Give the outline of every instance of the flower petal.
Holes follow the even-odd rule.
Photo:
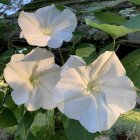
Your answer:
[[[101,89],[102,93],[103,91],[106,97],[106,101],[111,107],[112,105],[117,106],[115,107],[121,110],[117,112],[123,113],[128,111],[134,108],[134,107],[136,103],[136,92],[133,84],[128,77],[125,76],[117,78],[113,79],[110,79],[102,84]],[[120,100],[121,98],[121,102]],[[115,109],[114,111],[116,111]]]
[[[72,39],[73,35],[72,32],[68,31],[65,29],[63,30],[58,31],[54,33],[52,34],[54,34],[65,41],[68,42]]]
[[[74,13],[68,9],[64,9],[62,13],[54,20],[50,28],[53,29],[53,32],[60,31],[66,29],[67,31],[72,32],[74,31],[77,25],[77,19]]]
[[[39,27],[40,25],[37,19],[36,18],[35,14],[34,13],[30,13],[22,11],[21,12],[18,19],[18,23],[23,32],[23,34],[39,34],[40,32]]]
[[[108,51],[102,54],[92,63],[91,64],[90,66],[92,70],[90,74],[90,76],[93,81],[93,79],[95,80],[98,76],[98,79],[101,79],[102,81],[107,80],[115,76],[117,77],[118,76],[126,75],[124,74],[126,73],[124,68],[120,61],[116,55],[115,52],[110,52]]]
[[[23,54],[14,54],[13,56],[12,54],[11,61],[12,62],[18,62],[25,58],[25,55]]]
[[[25,34],[24,32],[24,36],[27,41],[30,45],[35,46],[44,47],[48,45],[48,41],[50,40],[50,36],[46,35],[42,33],[38,34]]]
[[[51,69],[44,71],[45,75],[40,75],[39,80],[39,84],[38,82],[35,86],[35,88],[27,104],[27,108],[29,111],[33,111],[39,109],[41,107],[45,109],[51,109],[55,107],[56,107],[56,103],[53,98],[53,96],[54,88],[59,79],[60,73],[60,68],[57,66],[53,66]]]
[[[23,62],[35,62],[33,63],[37,64],[37,71],[39,71],[45,69],[50,69],[48,68],[55,64],[54,57],[53,52],[52,54],[49,50],[48,52],[45,48],[37,48],[33,49],[30,53],[27,54],[23,60]],[[46,60],[47,58],[47,62]]]
[[[13,87],[14,89],[11,94],[12,98],[17,105],[19,105],[23,104],[27,102],[29,98],[31,93],[31,88],[33,87],[29,87],[31,86],[26,84],[21,84],[21,85],[18,83],[19,84],[15,83],[15,85]]]
[[[53,48],[57,48],[61,47],[63,43],[63,39],[62,39],[59,37],[55,35],[52,35],[49,41],[48,42],[48,47]]]
[[[22,54],[16,54],[12,56],[11,61],[12,62],[9,62],[6,66],[5,70],[4,71],[4,75],[5,79],[10,86],[13,87],[12,84],[14,84],[15,81],[15,84],[18,80],[19,85],[22,81],[22,83],[26,83],[28,80],[32,72],[32,70],[33,66],[34,66],[32,62],[25,63],[20,61],[23,57],[24,59],[24,55]]]
[[[76,98],[80,96],[84,96],[82,95],[82,91],[87,87],[84,87],[85,84],[83,80],[79,74],[75,69],[72,68],[67,70],[61,71],[61,81],[60,79],[57,85],[56,84],[54,96],[56,102],[59,103],[64,101],[64,102],[68,100],[74,100],[72,99]]]
[[[51,6],[47,6],[42,8],[39,8],[35,13],[35,14],[37,18],[39,22],[40,21],[42,29],[43,28],[45,28],[52,24],[55,19],[59,16],[60,16],[61,12],[60,9],[59,11],[53,3]]]
[[[86,64],[84,60],[80,57],[75,55],[71,55],[67,61],[65,63],[62,68],[63,69],[72,68],[76,68],[76,69],[80,66],[85,66]]]
[[[22,70],[19,74],[19,72],[23,67],[21,69],[21,65],[19,65],[16,67],[20,69],[18,70],[17,71],[15,66],[17,65],[12,65],[12,67],[8,65],[7,65],[5,69],[4,70],[4,77],[7,83],[13,88],[13,92],[11,94],[13,99],[16,104],[20,105],[27,102],[29,96],[32,89],[32,87],[29,82],[26,78],[26,76],[24,75],[22,75]]]
[[[36,18],[36,15],[34,13],[30,13],[22,11],[20,14],[19,18],[18,19],[18,23],[20,27],[22,30],[21,35],[19,36],[24,37],[25,37],[25,38],[30,45],[34,45],[42,47],[47,45],[48,41],[50,38],[50,36],[46,35],[44,35],[41,31],[40,24]]]

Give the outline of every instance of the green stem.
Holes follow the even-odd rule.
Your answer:
[[[0,110],[1,108],[5,102],[7,97],[7,94],[4,94],[2,101],[0,105]]]
[[[114,47],[116,43],[116,39],[114,38],[113,38],[113,45]]]
[[[60,49],[59,47],[59,52],[62,62],[62,64],[64,64],[64,60]]]
[[[55,128],[54,123],[54,110],[47,110],[45,114],[46,116],[46,121],[47,133],[51,134],[50,135],[54,133],[54,126]]]

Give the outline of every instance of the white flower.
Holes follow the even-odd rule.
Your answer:
[[[105,130],[109,129],[116,121],[121,114],[130,110],[134,108],[136,103],[136,92],[133,84],[127,76],[125,76],[126,73],[124,68],[114,52],[106,52],[101,55],[92,63],[87,67],[83,59],[77,56],[71,56],[68,61],[64,65],[60,75],[60,79],[56,86],[54,96],[55,100],[58,104],[58,107],[60,111],[70,118],[78,120],[89,132],[93,132]]]
[[[69,42],[72,38],[72,33],[75,29],[77,25],[77,19],[73,12],[67,9],[65,9],[62,11],[58,10],[54,4],[50,5],[52,6],[47,6],[39,9],[33,13],[30,13],[22,11],[19,16],[18,21],[18,23],[22,31],[20,35],[21,38],[24,37],[30,45],[34,45],[42,47],[47,45],[51,48],[57,48],[62,46],[63,41]]]
[[[44,49],[38,48],[34,49],[30,53],[25,56],[24,54],[16,54],[12,56],[11,60],[7,65],[4,71],[4,76],[6,81],[13,90],[11,94],[14,101],[17,105],[25,104],[27,106],[27,110],[32,111],[39,109],[41,107],[45,109],[50,109],[55,108],[56,104],[53,99],[53,93],[54,87],[59,79],[60,77],[60,67],[54,63],[54,57],[52,53]]]

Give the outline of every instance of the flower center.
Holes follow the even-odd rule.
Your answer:
[[[50,29],[48,28],[44,28],[42,29],[43,33],[43,34],[48,35],[52,34],[51,33]]]
[[[37,85],[39,82],[39,78],[36,72],[33,72],[35,73],[31,75],[29,81],[30,79],[30,82],[32,85],[33,86]]]
[[[83,94],[88,95],[89,95],[93,93],[93,91],[97,91],[95,92],[99,91],[99,86],[94,82],[92,81],[87,84],[86,92]]]

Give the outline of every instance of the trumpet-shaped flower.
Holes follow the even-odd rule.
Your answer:
[[[41,107],[45,109],[50,109],[55,108],[56,104],[53,99],[53,91],[55,86],[59,79],[60,75],[60,67],[54,63],[54,57],[52,53],[44,49],[38,48],[35,49],[30,52],[30,53],[25,56],[24,54],[16,54],[11,57],[11,60],[7,65],[4,71],[4,76],[6,81],[13,90],[11,94],[12,97],[14,101],[17,105],[25,104],[27,108],[27,110],[32,111],[39,109]]]
[[[30,45],[33,45],[41,47],[49,45],[48,46],[51,48],[57,48],[62,46],[63,41],[69,42],[72,38],[72,33],[75,29],[77,25],[77,19],[73,12],[67,9],[65,9],[62,11],[58,10],[54,4],[50,5],[52,6],[47,6],[39,9],[33,13],[30,13],[22,11],[19,16],[18,21],[18,23],[22,31],[20,35],[21,39],[22,38],[24,37]]]
[[[133,109],[136,103],[136,92],[133,84],[129,78],[125,75],[126,73],[124,68],[115,53],[116,52],[105,52],[97,58],[94,62],[87,66],[86,65],[83,59],[77,56],[71,56],[67,62],[63,66],[60,76],[60,80],[57,84],[55,90],[54,96],[55,100],[58,104],[58,107],[60,111],[70,118],[78,120],[89,132],[93,132],[105,130],[109,129],[116,121],[121,114],[126,112],[129,110]]]

